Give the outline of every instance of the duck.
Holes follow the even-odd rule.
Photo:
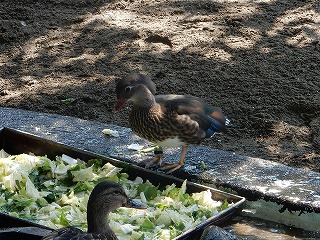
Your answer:
[[[121,185],[117,183],[110,181],[102,181],[95,186],[90,195],[87,206],[87,219],[88,231],[84,232],[76,227],[71,226],[55,230],[50,233],[42,238],[42,240],[111,240],[117,240],[117,237],[110,227],[108,223],[108,216],[110,212],[120,207],[136,208],[141,209],[145,208],[145,206],[138,202],[134,201],[128,197]]]
[[[126,102],[131,102],[132,106],[129,116],[129,123],[131,128],[138,136],[147,140],[160,148],[155,157],[144,160],[139,164],[148,167],[155,165],[160,165],[159,169],[168,173],[172,173],[183,166],[188,146],[193,145],[201,144],[205,138],[210,138],[218,132],[225,132],[230,121],[223,113],[221,108],[211,106],[202,99],[196,96],[171,94],[156,95],[156,86],[149,76],[139,73],[129,73],[116,82],[116,94],[117,100],[114,107],[114,112],[118,111],[125,106]],[[181,154],[178,162],[164,165],[162,163],[163,152],[162,147],[168,147],[172,148],[181,147]]]

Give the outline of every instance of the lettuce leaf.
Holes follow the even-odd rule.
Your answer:
[[[58,156],[53,161],[44,156],[35,156],[31,154],[23,154],[11,156],[0,150],[0,211],[7,212],[12,215],[34,221],[52,228],[59,228],[72,225],[86,231],[86,208],[90,192],[99,181],[110,180],[120,183],[130,198],[144,202],[148,206],[147,210],[124,208],[119,208],[110,214],[110,226],[117,235],[120,240],[130,239],[134,240],[151,239],[172,239],[189,229],[204,221],[218,212],[226,209],[231,205],[226,201],[213,201],[211,191],[205,191],[198,193],[188,194],[185,180],[180,188],[173,184],[162,187],[154,185],[150,182],[139,177],[130,181],[127,173],[122,172],[122,168],[116,167],[109,163],[103,164],[103,160],[93,159],[86,163],[79,159],[75,159],[66,155]]]

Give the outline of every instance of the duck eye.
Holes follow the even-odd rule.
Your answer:
[[[131,87],[129,86],[125,88],[125,92],[129,92],[131,89]]]
[[[118,195],[122,193],[120,189],[116,189],[115,191],[114,189],[114,194]]]

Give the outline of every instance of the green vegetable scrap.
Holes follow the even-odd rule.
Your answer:
[[[208,167],[205,162],[201,161],[199,164],[199,167],[204,170],[208,170]]]
[[[127,173],[121,172],[122,168],[116,167],[109,163],[103,164],[102,160],[93,159],[86,163],[78,159],[74,159],[65,155],[57,156],[55,160],[51,160],[44,156],[35,156],[31,154],[10,155],[1,150],[0,155],[0,211],[8,213],[14,216],[33,221],[52,228],[59,228],[72,225],[86,231],[86,208],[90,192],[99,181],[110,180],[120,183],[124,188],[129,197],[145,203],[148,207],[147,209],[120,208],[110,214],[110,220],[109,224],[120,240],[125,239],[135,240],[172,239],[230,206],[229,202],[213,201],[210,190],[191,194],[186,193],[186,180],[179,189],[175,184],[164,186],[155,186],[148,181],[144,181],[139,176],[134,180],[129,180]]]
[[[76,103],[76,99],[74,98],[65,98],[67,99],[63,99],[60,101],[66,105],[71,105]]]

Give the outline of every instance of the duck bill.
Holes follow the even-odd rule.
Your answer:
[[[124,204],[123,207],[132,208],[142,209],[146,209],[147,207],[143,204],[137,201],[131,200],[133,199],[128,199],[127,203]]]
[[[123,99],[118,99],[114,107],[113,112],[115,112],[122,108],[125,104],[127,102]]]

